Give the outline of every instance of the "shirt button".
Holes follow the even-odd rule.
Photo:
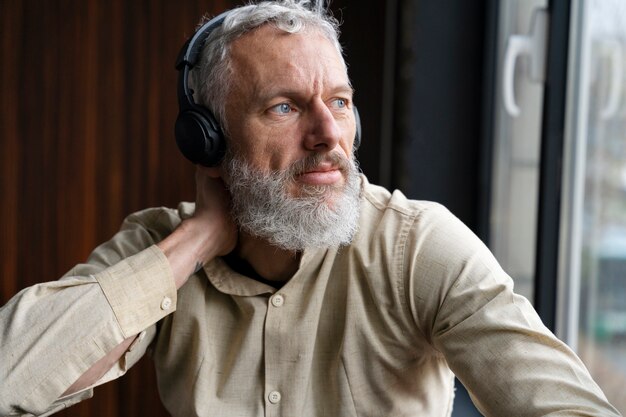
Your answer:
[[[278,294],[274,296],[273,296],[271,300],[272,305],[275,307],[279,307],[283,306],[284,302],[285,301],[283,296],[279,294]]]
[[[275,404],[279,403],[281,399],[281,395],[280,392],[276,391],[273,391],[269,393],[268,398],[269,402],[273,404]]]
[[[160,306],[162,310],[169,310],[172,304],[172,302],[171,298],[167,297],[164,297],[162,301]]]

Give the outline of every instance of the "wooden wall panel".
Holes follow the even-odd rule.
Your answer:
[[[1,0],[0,7],[0,203],[0,306],[21,289],[39,282],[57,279],[73,265],[83,260],[95,246],[115,233],[124,217],[134,211],[156,205],[174,206],[180,201],[194,199],[193,167],[182,158],[175,147],[173,125],[177,111],[175,61],[179,48],[204,13],[216,13],[228,7],[229,1],[103,0]],[[122,379],[95,389],[95,397],[57,415],[60,416],[167,416],[158,398],[151,359],[145,358]]]
[[[175,206],[179,201],[194,199],[193,167],[180,156],[173,139],[173,124],[177,112],[175,58],[180,47],[204,13],[215,14],[241,1],[231,0],[45,0],[0,0],[0,224],[0,306],[20,290],[35,283],[57,279],[75,264],[85,259],[93,248],[114,234],[125,216],[136,210],[152,206]],[[361,64],[351,69],[364,127],[373,126],[364,137],[374,142],[377,136],[383,50],[365,45],[382,46],[381,14],[366,12],[381,9],[380,2],[373,0],[338,0],[332,4],[338,16],[345,21],[343,41],[347,44],[348,61]],[[123,378],[95,389],[95,397],[56,415],[85,417],[150,416],[167,416],[158,398],[152,364],[146,357]],[[377,154],[377,148],[363,144],[361,154]]]

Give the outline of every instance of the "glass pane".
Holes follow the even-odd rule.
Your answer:
[[[570,114],[571,138],[566,164],[570,167],[566,172],[567,178],[564,216],[566,220],[563,245],[568,248],[561,282],[570,290],[564,294],[563,303],[570,306],[561,311],[562,321],[561,332],[566,335],[566,341],[575,348],[610,400],[622,413],[626,413],[626,397],[623,390],[626,385],[626,105],[624,84],[626,80],[626,2],[622,0],[579,0],[574,7],[574,25],[573,50],[577,60],[572,60],[573,89],[571,93],[573,110]]]
[[[539,176],[540,146],[544,83],[531,72],[532,62],[528,53],[519,53],[511,68],[514,101],[520,109],[519,115],[513,115],[504,104],[505,65],[507,55],[512,51],[512,37],[531,37],[536,27],[537,11],[547,8],[547,0],[512,0],[500,3],[498,54],[498,84],[497,95],[499,103],[496,119],[494,147],[492,194],[489,245],[494,254],[503,267],[515,280],[515,291],[532,301],[535,263]]]

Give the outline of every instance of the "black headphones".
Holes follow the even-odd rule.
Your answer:
[[[190,71],[198,62],[202,49],[207,38],[213,30],[221,25],[230,11],[226,11],[202,25],[184,45],[179,53],[176,63],[176,68],[179,72],[177,92],[179,107],[179,112],[175,125],[175,134],[177,145],[185,157],[195,164],[200,164],[206,166],[218,166],[225,153],[226,145],[222,129],[214,115],[206,108],[195,103],[193,97],[193,91],[188,85]],[[361,141],[361,127],[360,118],[356,106],[353,106],[356,124],[356,133],[353,147],[357,150]]]

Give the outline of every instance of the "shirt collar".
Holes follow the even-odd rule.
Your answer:
[[[228,294],[242,296],[252,296],[268,294],[272,294],[276,292],[276,288],[253,279],[238,273],[231,269],[222,258],[216,258],[204,266],[204,271],[208,279],[215,288],[219,291]]]
[[[278,289],[249,277],[238,273],[231,268],[223,259],[218,257],[205,265],[203,269],[208,279],[215,288],[222,293],[239,296],[247,296],[270,295],[276,293]],[[306,249],[302,254],[298,270],[290,280],[284,284],[287,285],[296,278],[303,270],[309,267],[313,264],[321,263],[327,251],[324,247],[320,249]]]

